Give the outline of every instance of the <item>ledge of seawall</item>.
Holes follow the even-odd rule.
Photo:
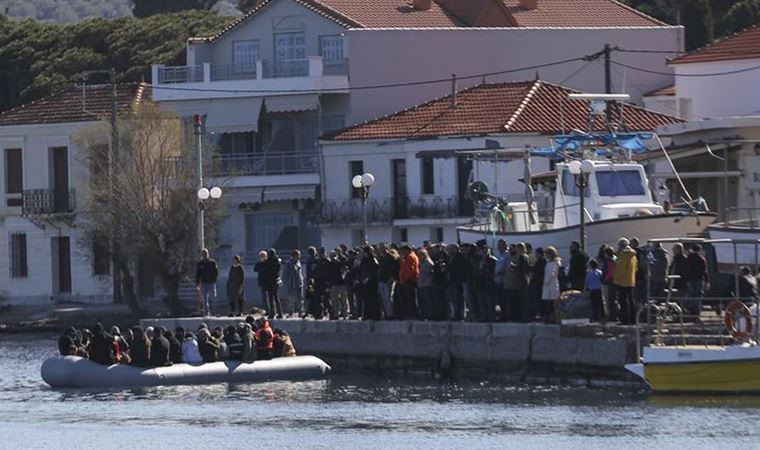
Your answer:
[[[499,376],[503,378],[550,380],[568,378],[585,380],[588,385],[605,380],[634,381],[623,369],[623,364],[635,360],[635,344],[633,330],[619,327],[603,327],[599,325],[565,326],[544,324],[400,321],[323,321],[292,319],[272,320],[273,327],[287,330],[300,354],[313,354],[323,358],[340,371],[387,371],[447,373],[488,377]],[[212,327],[235,325],[241,318],[180,318],[144,319],[140,322],[143,327],[160,325],[172,329],[182,325],[185,329],[194,330],[204,321]]]

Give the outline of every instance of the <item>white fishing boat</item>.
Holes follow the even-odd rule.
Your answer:
[[[760,209],[754,208],[729,208],[724,221],[713,223],[708,228],[708,232],[711,239],[725,240],[736,243],[736,245],[720,244],[715,245],[716,253],[719,263],[727,269],[733,263],[755,267],[760,267]]]
[[[554,137],[551,147],[543,149],[526,149],[524,182],[526,186],[525,201],[511,202],[489,193],[487,185],[479,181],[470,184],[469,194],[483,212],[478,222],[457,228],[460,242],[474,242],[484,239],[492,245],[500,238],[510,242],[525,242],[537,247],[555,246],[563,256],[568,256],[570,242],[580,240],[589,252],[594,252],[603,244],[613,244],[621,237],[638,237],[642,243],[651,239],[675,236],[704,236],[708,227],[716,219],[701,199],[675,206],[659,204],[654,200],[645,168],[632,156],[650,151],[646,143],[656,137],[651,133],[619,133],[608,131],[599,132],[589,131]],[[547,157],[557,162],[545,195],[553,205],[542,205],[537,201],[529,168],[531,157]],[[592,99],[590,115],[598,115],[604,112],[605,103],[621,96],[607,95],[583,95],[583,99]]]

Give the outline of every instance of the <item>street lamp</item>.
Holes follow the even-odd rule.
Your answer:
[[[204,186],[203,175],[202,144],[202,137],[203,133],[202,124],[202,117],[196,113],[193,117],[193,121],[195,133],[195,142],[197,173],[197,182],[198,188],[197,192],[198,204],[198,242],[200,249],[205,249],[205,244],[204,201],[208,199],[218,199],[222,196],[222,192],[221,188],[214,186],[209,189]]]
[[[364,242],[366,246],[368,243],[367,206],[367,201],[370,188],[375,183],[375,177],[370,173],[364,173],[366,174],[354,176],[352,180],[352,186],[357,189],[361,189],[361,194],[363,209]]]
[[[582,161],[574,160],[568,163],[568,169],[571,174],[575,176],[575,183],[579,190],[580,199],[579,204],[580,211],[579,212],[580,233],[579,240],[581,249],[585,254],[586,248],[585,215],[585,194],[588,183],[589,176],[594,170],[594,162],[587,159]]]

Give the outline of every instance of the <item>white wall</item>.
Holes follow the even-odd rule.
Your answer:
[[[681,76],[677,77],[677,96],[691,103],[685,117],[691,120],[702,118],[711,118],[760,114],[760,69],[730,75],[703,77],[695,77]],[[727,72],[760,66],[760,59],[681,64],[672,65],[678,75],[717,73]]]
[[[0,297],[12,303],[33,303],[50,302],[53,294],[53,261],[51,243],[53,237],[68,236],[70,240],[72,283],[71,298],[76,301],[91,302],[111,301],[111,277],[97,277],[92,275],[91,249],[89,245],[82,245],[79,230],[61,222],[45,223],[45,229],[41,228],[22,216],[20,207],[7,208],[4,195],[5,185],[4,155],[0,160],[0,185],[4,194],[0,206]],[[69,184],[75,191],[78,215],[77,220],[82,219],[84,202],[88,192],[89,168],[76,145],[77,137],[86,130],[104,126],[98,122],[80,122],[82,123],[12,126],[0,127],[0,149],[21,147],[23,163],[23,189],[50,189],[49,148],[63,146],[68,147],[69,169]],[[11,233],[26,233],[28,278],[11,278],[9,242]],[[107,132],[104,136],[104,143],[108,137]]]
[[[506,70],[583,56],[602,50],[605,43],[632,49],[659,50],[679,50],[683,48],[683,27],[646,28],[572,29],[548,28],[463,29],[350,30],[346,32],[348,46],[350,50],[350,82],[353,87],[436,79],[448,79],[453,72],[459,77]],[[351,122],[361,122],[450,93],[451,87],[449,80],[440,83],[394,88],[357,90],[351,92]],[[500,81],[534,79],[537,73],[544,80],[569,86],[587,92],[603,92],[605,84],[602,63],[593,63],[571,78],[572,74],[587,63],[575,62],[562,65],[487,77],[487,81]],[[623,75],[623,68],[613,68],[613,85],[618,93],[625,83],[629,94],[640,104],[642,94],[674,83],[672,76],[658,75],[629,70]],[[673,72],[665,63],[665,56],[661,54],[614,52],[612,60],[656,71]],[[459,89],[481,82],[481,76],[467,80],[458,80]]]

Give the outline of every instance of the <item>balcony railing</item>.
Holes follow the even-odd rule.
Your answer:
[[[212,172],[215,176],[250,176],[304,174],[319,172],[318,152],[314,151],[294,151],[292,152],[271,152],[257,153],[225,154],[214,157]]]
[[[263,75],[264,78],[281,78],[302,77],[306,77],[310,75],[309,59],[296,59],[294,60],[275,60],[271,61],[267,60],[262,61]]]
[[[188,66],[175,66],[153,65],[153,79],[156,84],[169,84],[224,81],[233,80],[252,80],[303,77],[314,77],[344,75],[348,74],[348,59],[323,61],[322,57],[310,57],[305,59],[285,60],[259,60],[253,63],[225,65],[214,65],[210,63]]]
[[[390,224],[393,220],[404,219],[439,219],[463,217],[472,217],[471,213],[462,208],[463,201],[457,196],[431,196],[420,197],[367,198],[367,219],[369,223],[375,223]],[[361,198],[354,198],[342,200],[323,200],[320,210],[320,222],[327,224],[358,224],[363,222],[363,207]]]
[[[161,67],[158,73],[158,84],[170,84],[181,83],[200,82],[204,81],[204,75],[203,66],[199,65],[193,66],[169,66]]]
[[[75,189],[62,190],[52,189],[33,189],[23,191],[23,199],[22,214],[25,216],[31,216],[61,214],[65,214],[74,212],[76,207]]]

